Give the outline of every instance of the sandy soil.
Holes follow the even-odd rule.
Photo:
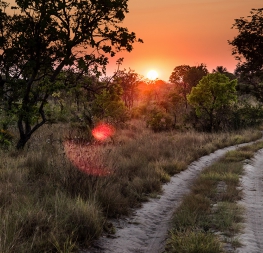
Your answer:
[[[167,237],[167,233],[170,228],[170,223],[173,213],[179,205],[183,196],[189,192],[190,185],[203,168],[207,167],[214,162],[228,151],[247,144],[243,144],[238,146],[233,146],[219,150],[209,155],[203,157],[189,165],[188,169],[172,177],[170,182],[163,186],[163,193],[158,198],[152,199],[148,202],[144,203],[142,207],[134,210],[132,217],[111,221],[116,228],[116,233],[112,236],[104,235],[98,240],[94,244],[91,248],[81,252],[84,253],[138,253],[160,253],[164,251],[165,241]],[[240,236],[240,240],[246,245],[238,252],[242,253],[263,252],[263,221],[262,217],[263,213],[263,184],[262,179],[263,157],[263,151],[257,154],[252,164],[247,164],[246,169],[247,173],[242,179],[243,186],[245,193],[245,197],[242,203],[246,208],[247,212],[247,220],[245,225],[246,229],[244,235]]]
[[[241,179],[244,195],[244,199],[239,203],[244,206],[246,214],[245,216],[246,220],[244,224],[244,232],[239,238],[240,242],[244,245],[236,251],[239,253],[263,253],[263,150],[259,150],[255,155],[255,157],[244,166],[245,171],[245,175]]]

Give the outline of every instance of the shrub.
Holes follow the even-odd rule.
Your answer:
[[[147,120],[147,127],[149,127],[155,132],[165,131],[168,130],[172,129],[173,125],[174,125],[173,118],[169,114],[156,108],[151,111]]]
[[[9,131],[4,129],[0,129],[0,146],[5,149],[5,148],[9,148],[7,147],[11,146],[13,138],[13,136]]]
[[[228,125],[229,123],[231,124],[231,128],[236,129],[241,129],[245,127],[249,127],[258,126],[262,123],[263,119],[263,110],[261,106],[261,105],[252,106],[251,104],[245,103],[242,105],[234,111],[228,121]]]

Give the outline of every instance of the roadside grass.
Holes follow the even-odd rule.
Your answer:
[[[212,234],[208,234],[201,231],[198,231],[194,232],[190,230],[189,230],[181,232],[182,231],[172,231],[170,235],[170,239],[174,242],[170,247],[169,252],[176,253],[200,253],[218,253],[222,252],[220,246],[220,242],[216,237],[216,236]]]
[[[227,152],[226,155],[210,166],[204,169],[194,183],[189,194],[184,197],[181,204],[175,212],[172,223],[172,228],[169,234],[166,245],[165,253],[203,252],[226,252],[233,251],[242,244],[238,239],[238,235],[242,230],[243,215],[244,211],[237,203],[242,197],[242,192],[239,178],[244,173],[243,168],[243,162],[247,159],[251,159],[256,151],[263,148],[263,142],[259,141],[249,145],[241,147],[234,151]],[[202,238],[197,244],[196,242],[200,235]]]
[[[194,132],[178,132],[154,133],[145,127],[141,121],[133,121],[122,129],[117,129],[115,136],[103,143],[89,141],[84,138],[85,133],[79,133],[71,137],[76,145],[70,150],[75,158],[83,157],[74,164],[81,164],[81,169],[76,167],[66,154],[64,141],[68,139],[70,128],[68,124],[44,125],[42,130],[33,136],[24,150],[0,151],[1,158],[0,169],[0,252],[10,253],[17,252],[25,253],[36,252],[58,252],[69,253],[74,252],[81,248],[86,248],[105,231],[109,233],[114,233],[114,228],[107,218],[129,215],[132,207],[139,206],[150,197],[159,195],[162,190],[162,184],[169,181],[171,176],[187,168],[188,164],[202,156],[223,147],[256,140],[261,137],[260,131],[248,130],[232,133],[207,134]],[[210,191],[204,186],[196,188],[196,197],[190,204],[192,219],[185,217],[185,223],[194,224],[198,216],[211,215],[210,204],[211,199],[202,196],[200,192]],[[191,239],[193,235],[195,241],[203,240],[204,231],[196,236],[187,227],[186,231]],[[87,171],[96,171],[106,168],[109,173],[105,175],[92,175]],[[230,174],[224,169],[226,175],[213,175],[220,181],[226,178],[230,178]],[[196,208],[203,211],[197,212],[194,206],[202,202],[201,207]],[[226,193],[222,194],[222,201],[230,197]],[[216,185],[211,178],[211,184],[216,192]],[[210,221],[204,217],[202,223],[206,224]],[[233,175],[231,183],[236,181]]]

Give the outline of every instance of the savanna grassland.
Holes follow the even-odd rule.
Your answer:
[[[244,162],[249,162],[254,155],[256,151],[263,148],[263,142],[259,141],[249,145],[242,146],[233,151],[229,151],[221,158],[213,164],[205,168],[194,182],[192,186],[189,194],[185,195],[180,206],[174,213],[172,224],[172,228],[169,233],[169,238],[166,245],[166,253],[173,253],[178,252],[183,253],[200,252],[204,253],[229,252],[236,252],[236,249],[243,246],[243,242],[238,238],[244,229],[245,215],[244,216],[245,208],[238,202],[244,197],[243,188],[240,181],[240,177],[244,174]]]
[[[1,214],[0,239],[0,252],[10,253],[15,252],[74,252],[81,248],[86,248],[105,231],[113,234],[115,229],[108,220],[111,216],[117,218],[125,215],[129,215],[132,207],[139,207],[141,203],[161,192],[163,183],[168,182],[171,176],[187,168],[188,164],[202,156],[223,147],[258,139],[262,136],[260,131],[248,129],[236,132],[220,133],[203,133],[192,131],[171,131],[156,133],[146,127],[144,122],[137,120],[132,120],[116,130],[115,135],[103,143],[96,141],[82,142],[86,130],[72,131],[71,125],[62,123],[43,126],[43,130],[34,135],[23,150],[1,150],[0,177],[0,210]],[[73,165],[65,150],[65,144],[69,139],[74,143],[70,152],[90,158],[81,160],[82,164],[81,170]],[[92,173],[95,171],[107,171],[107,173]]]
[[[262,58],[253,52],[262,52],[262,34],[254,28],[262,27],[263,9],[253,9],[247,19],[236,19],[233,27],[238,29],[239,35],[228,44],[232,45],[232,53],[240,59],[234,75],[223,66],[217,66],[210,74],[204,62],[197,66],[183,65],[175,66],[168,82],[156,79],[147,80],[133,70],[120,69],[124,58],[116,60],[117,69],[111,78],[106,76],[106,69],[109,59],[122,51],[132,51],[134,43],[143,43],[142,39],[122,25],[128,10],[127,0],[119,1],[70,1],[15,1],[15,7],[4,1],[0,1],[0,158],[0,253],[69,253],[85,249],[104,232],[114,233],[115,229],[110,219],[129,215],[132,209],[162,192],[162,185],[170,180],[171,176],[185,169],[193,161],[222,147],[248,142],[261,138],[263,132],[255,129],[262,124],[263,116],[262,101]],[[166,249],[172,252],[182,246],[181,252],[191,252],[183,245],[192,245],[191,240],[186,242],[181,238],[193,238],[193,252],[217,252],[219,244],[202,232],[218,229],[224,233],[233,232],[218,222],[215,229],[206,215],[215,214],[213,220],[226,220],[228,216],[221,217],[231,209],[236,214],[236,207],[223,202],[228,199],[235,201],[238,174],[240,170],[235,168],[228,171],[221,164],[218,169],[207,169],[193,188],[194,198],[188,196],[174,216],[187,213],[196,215],[177,218]],[[97,140],[92,132],[101,121],[115,128],[115,134],[101,141],[102,133],[98,133]],[[218,183],[230,190],[221,195],[222,205],[216,205],[217,194],[209,198],[201,193],[213,193]],[[207,241],[202,251],[196,251],[195,246],[200,242]],[[201,214],[193,212],[200,205]],[[200,227],[192,226],[192,221]]]

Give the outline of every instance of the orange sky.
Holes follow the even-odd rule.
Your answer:
[[[134,49],[131,53],[125,52],[121,52],[114,58],[110,60],[110,64],[107,68],[107,75],[110,77],[117,68],[116,61],[119,57],[124,57],[124,61],[120,69],[129,68],[146,77],[149,70],[154,69],[159,73],[159,78],[167,82],[175,66],[186,64],[191,66],[195,66],[202,63],[206,64],[209,71],[211,71],[218,66],[225,66],[231,73],[235,69],[237,62],[231,54],[231,46],[229,46],[227,40],[232,40],[236,34],[236,30],[231,29],[234,19],[249,15],[252,8],[263,8],[263,0],[129,0],[129,11],[122,25],[136,33],[138,37],[144,40],[144,44],[138,43],[134,43]],[[5,0],[12,5],[15,0]]]
[[[136,43],[134,49],[131,53],[119,53],[116,58],[124,57],[124,61],[120,69],[129,68],[142,75],[146,76],[149,70],[154,69],[159,73],[159,78],[167,82],[174,67],[184,64],[195,66],[202,63],[206,64],[209,71],[219,66],[225,66],[231,73],[235,69],[237,62],[231,54],[231,46],[229,46],[227,40],[232,40],[236,34],[236,30],[231,29],[234,19],[249,15],[252,8],[263,8],[263,0],[129,0],[129,11],[123,23],[129,30],[135,32],[138,36],[144,40],[144,44]],[[111,75],[117,67],[114,58],[108,68],[107,75]]]

